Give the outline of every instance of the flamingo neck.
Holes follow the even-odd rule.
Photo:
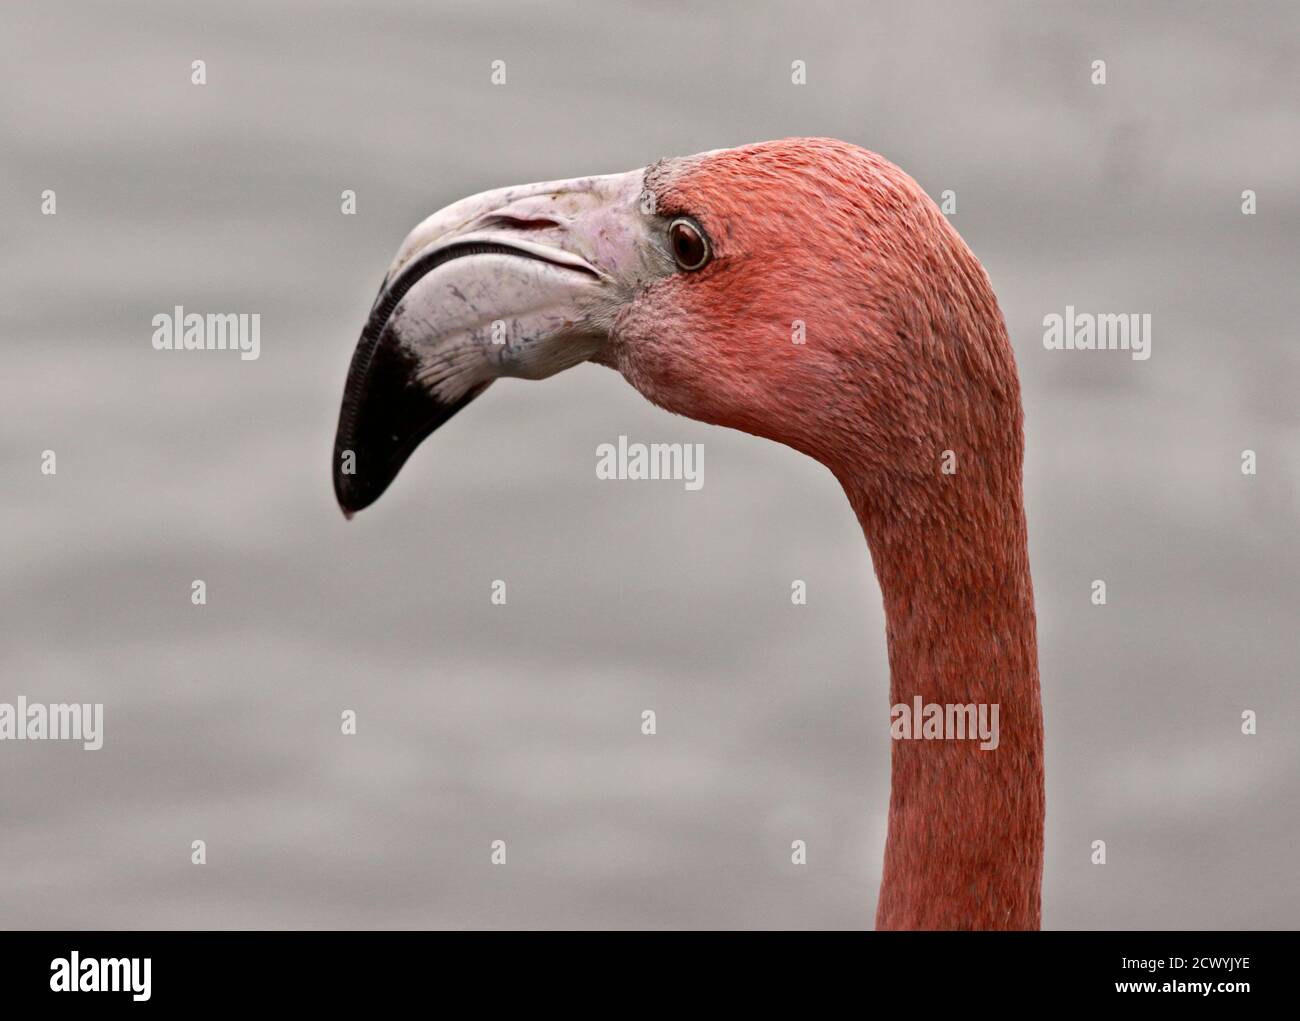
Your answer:
[[[866,492],[851,483],[845,486],[867,537],[882,592],[887,626],[891,706],[970,706],[998,707],[998,747],[981,750],[981,739],[923,738],[919,720],[912,720],[912,737],[891,740],[891,792],[887,839],[876,923],[879,929],[1035,929],[1039,927],[1044,815],[1043,739],[1034,611],[1021,487],[1020,442],[997,457],[966,456],[967,470],[950,476],[918,475]]]

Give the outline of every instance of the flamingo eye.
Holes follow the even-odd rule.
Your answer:
[[[673,256],[680,269],[687,271],[695,271],[701,269],[709,260],[711,256],[710,244],[702,229],[690,219],[683,217],[678,217],[671,222],[668,230]]]

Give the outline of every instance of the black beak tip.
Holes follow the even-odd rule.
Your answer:
[[[339,508],[345,519],[351,521],[358,512],[367,508],[377,500],[380,493],[373,493],[351,488],[339,482],[336,473],[335,488],[335,494]]]
[[[486,388],[487,382],[475,386],[457,400],[443,402],[418,381],[420,356],[408,349],[388,327],[389,318],[405,290],[418,278],[418,273],[401,289],[383,288],[354,353],[346,382],[334,446],[333,479],[336,498],[346,519],[375,502],[388,488],[416,447],[429,435]]]
[[[347,436],[341,430],[335,444],[333,468],[333,484],[336,500],[345,519],[350,520],[359,512],[374,503],[385,490],[397,473],[395,469],[388,467],[389,459],[379,452],[375,451]]]
[[[486,388],[486,384],[476,387],[453,403],[445,404],[433,398],[417,385],[381,374],[376,378],[359,380],[347,391],[335,444],[332,472],[335,496],[345,518],[349,519],[378,500],[388,488],[418,445]]]
[[[355,504],[349,494],[341,490],[337,471],[335,477],[335,493],[339,508],[345,519],[349,521],[354,517],[357,511],[361,508]]]
[[[341,477],[341,473],[336,469],[334,473],[334,487],[336,499],[340,510],[346,520],[350,521],[361,507]]]

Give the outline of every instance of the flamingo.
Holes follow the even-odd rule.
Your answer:
[[[891,704],[997,704],[1002,738],[993,752],[962,740],[892,742],[888,829],[876,918],[878,929],[1034,929],[1039,928],[1044,819],[1043,738],[1035,621],[1022,493],[1023,415],[1012,347],[986,272],[946,218],[910,176],[874,152],[834,139],[796,138],[668,159],[626,173],[508,187],[471,196],[434,213],[409,233],[388,271],[350,364],[336,438],[332,479],[347,517],[379,498],[419,443],[500,377],[545,378],[585,360],[613,368],[654,404],[705,423],[727,426],[784,443],[822,462],[842,484],[868,544],[885,609]]]

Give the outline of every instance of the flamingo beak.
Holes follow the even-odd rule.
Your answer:
[[[418,444],[502,376],[542,379],[592,357],[602,348],[610,322],[651,271],[653,252],[647,241],[647,218],[640,209],[643,171],[505,188],[461,200],[430,216],[408,236],[387,274],[361,334],[346,380],[334,451],[333,478],[337,499],[346,517],[372,504],[387,488]]]

